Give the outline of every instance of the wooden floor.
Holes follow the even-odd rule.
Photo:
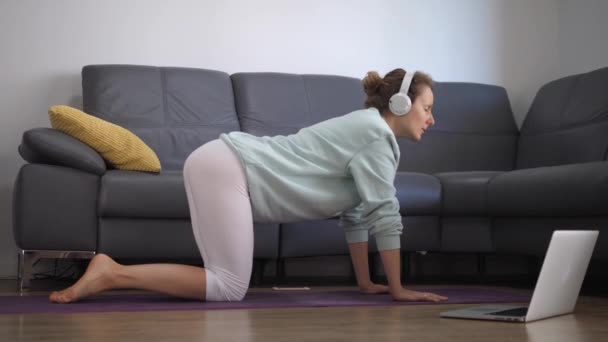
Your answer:
[[[443,319],[437,316],[442,311],[471,305],[442,305],[387,307],[356,307],[276,309],[142,312],[138,313],[31,314],[27,315],[0,315],[0,341],[107,341],[111,342],[130,341],[244,341],[371,341],[383,342],[398,341],[468,341],[536,341],[566,342],[589,341],[608,341],[608,298],[582,296],[579,300],[574,314],[525,324]],[[15,281],[0,281],[0,295],[15,295]],[[266,289],[254,289],[251,291],[266,291]]]

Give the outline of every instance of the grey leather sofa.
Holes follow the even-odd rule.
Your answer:
[[[128,128],[157,152],[164,170],[159,175],[109,169],[101,157],[87,145],[51,128],[34,128],[24,133],[19,152],[27,162],[19,171],[14,188],[14,237],[20,252],[20,286],[28,287],[32,263],[40,257],[63,258],[87,258],[100,251],[116,258],[159,259],[201,259],[191,232],[188,208],[181,172],[184,160],[197,147],[224,132],[239,130],[258,135],[294,134],[302,127],[361,108],[365,99],[359,79],[339,76],[272,73],[228,73],[201,69],[123,65],[92,65],[82,68],[83,111]],[[608,68],[549,82],[539,90],[520,132],[516,127],[506,90],[497,86],[469,83],[437,82],[435,89],[435,125],[419,144],[400,139],[401,157],[396,183],[403,221],[402,250],[417,251],[543,255],[553,229],[601,229],[594,259],[608,260]],[[278,274],[282,274],[281,260],[295,257],[349,254],[347,244],[335,217],[319,221],[255,225],[255,260],[279,261]],[[376,247],[370,239],[371,251]]]

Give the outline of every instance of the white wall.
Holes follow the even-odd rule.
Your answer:
[[[388,71],[395,67],[414,67],[427,71],[439,81],[465,81],[497,84],[506,87],[511,98],[517,122],[521,123],[536,89],[555,74],[559,63],[558,48],[566,51],[582,49],[577,45],[558,44],[558,0],[462,0],[456,1],[376,0],[295,1],[273,0],[178,1],[160,0],[57,0],[53,1],[3,0],[0,4],[0,182],[0,277],[13,277],[16,273],[16,249],[13,244],[10,208],[13,181],[22,162],[17,152],[22,132],[33,127],[48,126],[46,110],[53,103],[81,106],[80,69],[85,64],[123,63],[211,68],[231,73],[241,71],[275,71],[301,73],[324,73],[361,77],[369,70]],[[559,8],[571,13],[574,6],[565,6],[563,0]],[[586,12],[577,12],[583,21]]]
[[[595,69],[608,66],[608,20],[608,1],[602,0],[559,0],[558,4],[559,22],[559,74],[567,75],[585,72]]]
[[[508,91],[517,124],[521,125],[533,98],[540,85],[555,76],[558,59],[557,45],[558,37],[558,14],[555,0],[476,0],[456,1],[429,0],[422,2],[402,2],[392,18],[413,18],[413,25],[403,20],[396,31],[401,31],[413,43],[400,45],[397,50],[401,52],[390,60],[391,66],[398,66],[405,63],[426,69],[437,79],[443,81],[464,81],[496,84],[505,87]]]

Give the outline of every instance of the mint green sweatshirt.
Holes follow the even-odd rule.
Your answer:
[[[345,229],[347,243],[366,242],[370,234],[374,235],[379,250],[400,249],[400,235],[403,228],[394,183],[394,179],[400,156],[399,148],[393,132],[375,108],[356,111],[303,128],[295,134],[259,137],[242,132],[223,134],[219,137],[237,153],[244,167],[247,177],[254,221],[282,223],[330,218],[340,215],[340,226]]]

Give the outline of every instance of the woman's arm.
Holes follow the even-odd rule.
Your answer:
[[[367,233],[374,235],[376,240],[376,244],[380,252],[389,284],[390,293],[395,300],[429,300],[440,301],[448,298],[428,293],[422,293],[404,289],[401,284],[400,250],[401,244],[400,236],[403,228],[399,205],[394,184],[394,180],[398,162],[393,151],[388,145],[388,141],[381,138],[359,151],[351,160],[347,167],[355,182],[361,201],[357,224],[347,230],[347,239],[350,245],[367,241]],[[367,242],[362,246],[352,246],[351,255],[354,250],[353,262],[357,276],[357,281],[365,284],[369,278],[369,272],[367,256]],[[366,233],[363,228],[369,229]]]
[[[400,249],[386,250],[380,252],[389,286],[373,283],[370,278],[369,269],[368,246],[368,242],[361,242],[359,243],[353,243],[349,244],[349,248],[358,286],[361,292],[371,294],[390,293],[393,299],[400,301],[438,301],[447,300],[447,297],[440,296],[432,293],[420,292],[404,289],[401,283]]]
[[[350,254],[358,285],[361,292],[371,294],[388,293],[388,287],[384,285],[374,284],[371,280],[369,272],[368,243],[366,242],[360,242],[358,243],[350,243],[349,246]]]
[[[414,291],[403,288],[401,281],[401,266],[400,249],[391,249],[389,250],[384,250],[380,252],[384,268],[388,281],[388,285],[389,291],[394,300],[401,301],[433,301],[435,302],[447,300],[449,298],[431,293]]]

